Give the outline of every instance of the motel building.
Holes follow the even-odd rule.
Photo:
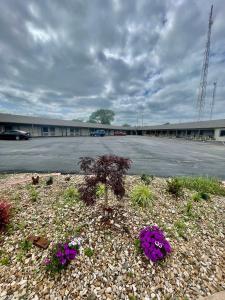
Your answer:
[[[29,132],[32,137],[62,137],[85,136],[90,136],[93,131],[100,129],[104,129],[107,135],[114,135],[114,131],[121,131],[126,132],[127,135],[140,135],[175,138],[183,138],[197,140],[212,140],[225,142],[225,119],[217,120],[204,121],[184,123],[149,126],[137,127],[125,127],[113,125],[96,124],[83,122],[37,117],[16,115],[0,113],[0,132],[11,130],[21,130]]]

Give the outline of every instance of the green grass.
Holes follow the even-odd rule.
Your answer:
[[[144,184],[140,184],[140,185],[135,186],[131,192],[130,197],[133,205],[138,206],[143,208],[150,207],[151,207],[153,199],[153,195],[152,192],[149,187]]]
[[[179,177],[181,178],[177,178],[177,179],[181,185],[185,188],[196,191],[202,193],[208,193],[216,195],[220,195],[225,196],[225,188],[218,179],[214,178],[206,177]]]

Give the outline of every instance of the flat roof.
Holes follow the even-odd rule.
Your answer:
[[[191,129],[206,129],[225,128],[225,119],[212,120],[206,121],[191,122],[183,123],[170,124],[147,126],[139,127],[125,127],[117,125],[110,125],[94,123],[89,123],[77,121],[57,119],[46,118],[40,117],[26,116],[1,113],[0,114],[0,123],[23,124],[39,125],[60,126],[69,127],[92,128],[110,129],[121,130],[168,130]]]
[[[220,119],[216,120],[212,120],[193,122],[182,123],[170,124],[159,125],[149,126],[145,126],[141,128],[144,130],[169,130],[176,129],[174,130],[185,129],[210,129],[221,128],[225,128],[225,119]]]
[[[67,120],[38,117],[28,116],[16,115],[10,114],[0,113],[0,123],[24,124],[43,125],[59,126],[68,127],[74,127],[91,128],[112,129],[124,129],[124,127],[115,125],[107,125],[95,123],[91,123],[78,121]]]

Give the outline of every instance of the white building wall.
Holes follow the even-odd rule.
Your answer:
[[[225,128],[218,128],[220,129],[215,129],[215,136],[214,136],[216,141],[224,141],[225,143],[225,136],[221,136],[221,131],[225,131]]]

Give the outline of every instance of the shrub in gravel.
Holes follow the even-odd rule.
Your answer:
[[[155,176],[151,175],[142,174],[141,176],[141,180],[144,184],[149,185],[154,178],[154,177]]]
[[[38,198],[38,193],[34,186],[29,186],[28,189],[30,199],[34,202],[36,202]]]
[[[177,197],[181,196],[183,188],[182,184],[177,178],[173,178],[169,180],[167,180],[167,191],[171,194]]]
[[[125,194],[124,180],[124,176],[130,167],[131,163],[130,159],[113,155],[104,155],[98,157],[95,159],[88,157],[82,157],[79,162],[81,170],[85,172],[86,174],[83,185],[78,189],[81,195],[81,199],[85,202],[86,205],[92,205],[96,202],[97,198],[96,191],[99,184],[103,184],[105,186],[104,205],[104,214],[106,209],[108,206],[108,193],[110,188],[118,200],[123,200],[122,199]]]
[[[133,204],[144,208],[149,207],[151,206],[153,198],[153,195],[149,187],[144,184],[140,184],[140,185],[135,186],[132,190],[130,194],[130,197]]]
[[[72,187],[69,187],[65,190],[64,195],[64,200],[67,202],[78,202],[80,200],[80,196],[79,192],[76,188]]]
[[[4,201],[1,201],[0,204],[0,231],[4,230],[9,223],[10,218],[11,206],[8,202]]]
[[[50,257],[48,257],[44,260],[44,264],[46,265],[47,270],[54,273],[55,272],[59,272],[64,269],[76,258],[79,253],[80,243],[78,239],[75,239],[70,242],[58,243],[54,245],[50,255]]]
[[[199,192],[195,194],[194,194],[192,198],[194,200],[192,201],[198,202],[202,200],[210,200],[210,198],[209,194],[203,192]]]
[[[151,226],[145,228],[141,230],[139,237],[140,243],[140,245],[143,251],[147,258],[153,262],[156,262],[163,259],[166,255],[172,251],[171,248],[170,243],[167,241],[163,232],[158,226]]]

